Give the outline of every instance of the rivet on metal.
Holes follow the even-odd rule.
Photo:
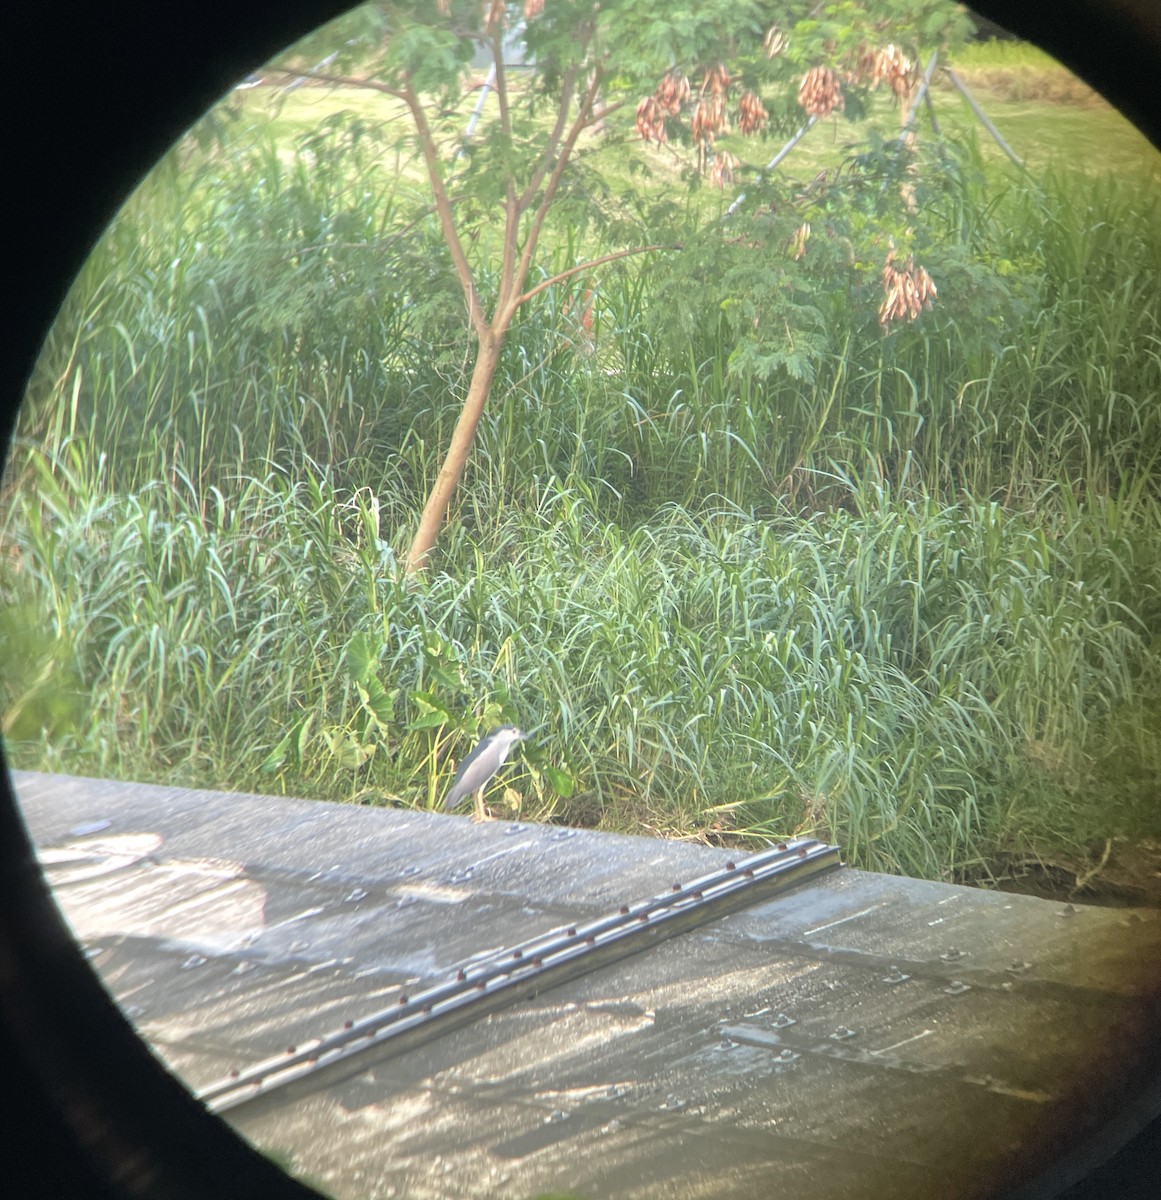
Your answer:
[[[751,868],[745,868],[743,871],[743,876],[747,878],[753,878],[754,873]]]
[[[404,1006],[408,1004],[409,998],[406,993],[401,993],[398,999],[398,1003],[400,1006]]]
[[[348,1020],[344,1022],[343,1027],[345,1030],[349,1030],[353,1028],[353,1021]]]
[[[726,866],[726,870],[731,871],[736,870],[736,863],[732,861],[727,861]]]
[[[621,915],[627,915],[630,910],[628,905],[621,905],[619,911]]]
[[[828,1035],[831,1040],[839,1041],[848,1039],[856,1036],[856,1032],[845,1026],[839,1026],[835,1031]]]
[[[699,890],[692,892],[692,897],[699,900],[703,898],[703,892]]]
[[[513,959],[518,960],[523,957],[523,952],[519,949],[515,949],[512,955]]]
[[[458,982],[462,982],[466,980],[466,974],[465,969],[461,968],[456,971],[456,979]]]
[[[946,994],[953,995],[959,995],[971,990],[971,986],[963,981],[953,980],[944,990]]]
[[[577,929],[574,927],[569,927],[566,932],[568,937],[575,937],[577,934]]]
[[[680,882],[675,882],[672,886],[672,891],[676,893],[681,891],[683,886]]]

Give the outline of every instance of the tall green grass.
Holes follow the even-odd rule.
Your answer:
[[[599,480],[606,511],[614,520],[646,519],[659,504],[697,505],[717,494],[744,508],[781,503],[833,462],[877,462],[886,476],[908,475],[945,499],[961,492],[1033,506],[1065,480],[1070,488],[1106,495],[1149,479],[1161,433],[1161,303],[1158,199],[1149,184],[1054,174],[1037,184],[1008,178],[988,187],[971,147],[941,165],[952,181],[923,193],[927,261],[940,277],[940,305],[922,323],[884,338],[873,318],[877,297],[829,298],[828,320],[811,377],[748,378],[733,367],[727,327],[708,304],[692,334],[676,337],[654,318],[668,303],[653,286],[661,262],[633,258],[599,276],[589,331],[580,326],[584,281],[549,288],[521,315],[508,340],[464,496],[526,497],[537,476]],[[127,490],[183,472],[197,490],[230,488],[232,477],[324,463],[339,487],[379,489],[387,477],[423,493],[434,477],[471,368],[461,298],[430,212],[400,190],[365,133],[357,139],[337,121],[294,152],[261,140],[153,175],[96,249],[51,334],[28,397],[22,433],[44,446],[81,436],[104,452],[113,486]],[[545,276],[605,247],[565,229]]]
[[[132,200],[87,264],[44,350],[9,465],[0,530],[4,736],[18,765],[376,803],[433,804],[481,728],[509,719],[536,730],[492,799],[529,817],[685,835],[763,838],[810,831],[840,840],[854,863],[937,878],[984,871],[1005,854],[1056,847],[1078,856],[1093,837],[1161,832],[1156,745],[1161,728],[1161,519],[1156,456],[1161,437],[1157,202],[1147,188],[1068,175],[986,182],[972,147],[945,151],[953,180],[927,196],[924,237],[941,274],[939,307],[914,327],[883,337],[869,311],[832,295],[810,376],[740,374],[721,314],[707,310],[681,339],[652,317],[661,305],[656,264],[632,258],[601,275],[587,325],[585,281],[548,287],[513,326],[472,458],[429,574],[407,579],[397,567],[467,386],[462,304],[429,212],[398,183],[374,129],[334,121],[296,150],[266,142],[181,151]],[[601,248],[596,236],[561,227],[544,277]]]
[[[694,514],[673,506],[631,531],[601,518],[589,491],[546,481],[534,509],[510,509],[483,530],[451,529],[439,572],[407,580],[370,496],[337,494],[323,476],[251,480],[229,498],[163,482],[124,496],[97,493],[78,503],[78,481],[62,463],[39,458],[40,487],[9,512],[8,536],[21,527],[19,569],[8,576],[9,598],[46,615],[42,670],[73,681],[75,707],[31,721],[36,697],[10,702],[9,740],[20,759],[63,769],[376,802],[433,803],[482,723],[515,719],[537,731],[523,763],[509,774],[529,816],[676,832],[722,827],[758,837],[809,831],[840,840],[856,863],[944,877],[1054,829],[1051,808],[1040,807],[1032,824],[1012,806],[1033,781],[1074,807],[1102,724],[1142,703],[1148,649],[1143,624],[1092,578],[1128,568],[1115,543],[1158,515],[1153,503],[1134,513],[1077,511],[1051,534],[991,501],[946,506],[916,493],[900,498],[882,483],[846,482],[850,506],[802,520],[787,513],[759,520],[728,505]]]

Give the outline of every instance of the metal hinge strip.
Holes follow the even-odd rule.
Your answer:
[[[801,838],[748,857],[685,884],[675,883],[671,890],[586,923],[562,927],[457,968],[450,979],[412,994],[402,989],[395,1004],[309,1042],[290,1047],[283,1054],[235,1072],[201,1090],[197,1095],[212,1111],[223,1112],[254,1101],[372,1050],[398,1053],[494,1011],[742,907],[841,864],[839,847]]]

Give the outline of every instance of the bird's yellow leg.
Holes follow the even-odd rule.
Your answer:
[[[492,820],[494,819],[485,806],[483,801],[484,789],[480,788],[474,795],[474,812],[472,820],[477,823]]]

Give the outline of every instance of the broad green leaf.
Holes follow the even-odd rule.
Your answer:
[[[540,768],[542,773],[547,779],[551,787],[560,798],[567,799],[572,795],[575,788],[575,780],[566,770],[553,766],[545,765]]]
[[[359,683],[366,683],[376,664],[376,659],[371,649],[366,634],[358,633],[349,642],[346,649],[346,661],[351,678]]]

